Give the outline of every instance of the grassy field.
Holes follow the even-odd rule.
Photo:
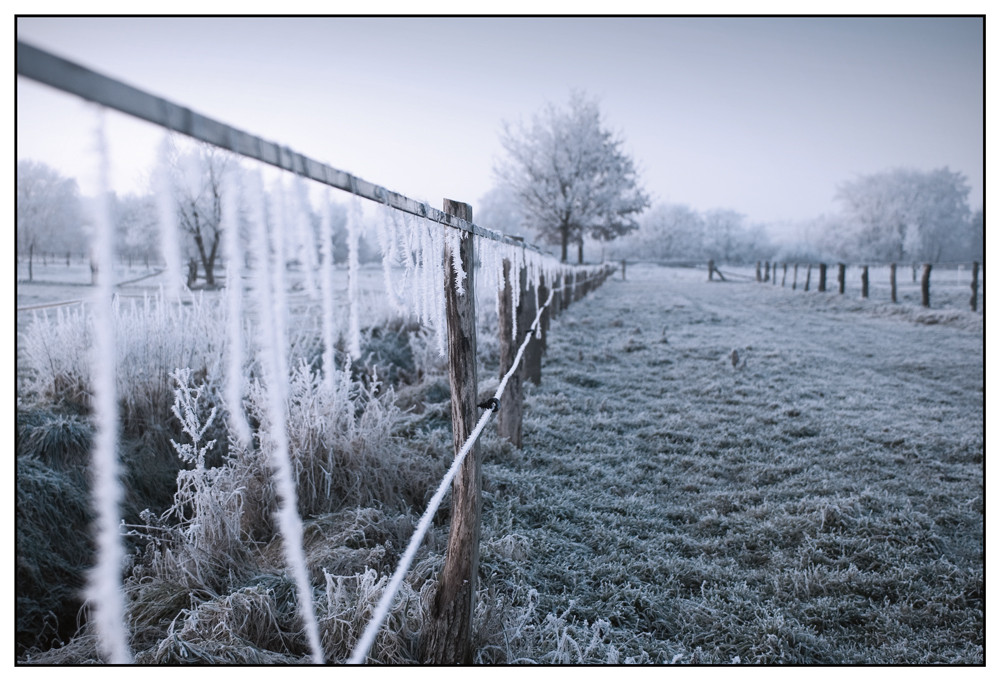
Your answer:
[[[525,581],[537,585],[540,611],[561,613],[579,631],[598,620],[609,624],[603,637],[622,660],[729,663],[975,663],[983,661],[984,381],[982,317],[971,313],[923,317],[916,311],[886,316],[882,305],[749,283],[707,283],[702,273],[633,267],[627,281],[611,280],[554,325],[542,386],[528,398],[524,450],[510,460],[486,464],[493,518],[504,518],[501,531],[520,538]],[[600,661],[600,646],[587,657],[568,650],[563,661]]]
[[[478,663],[895,664],[978,664],[984,661],[984,317],[965,308],[932,309],[747,282],[707,282],[703,271],[630,265],[626,282],[614,277],[552,322],[541,386],[527,389],[523,450],[516,450],[489,431],[484,435],[484,525],[475,639]],[[394,392],[364,395],[364,380],[352,388],[356,404],[336,402],[338,433],[315,429],[320,400],[299,400],[289,422],[302,462],[335,450],[339,460],[301,468],[307,553],[326,654],[331,661],[346,660],[444,467],[450,446],[447,383],[426,338],[398,330],[365,336],[369,361],[406,369]],[[226,537],[215,557],[192,551],[186,527],[157,529],[176,566],[151,547],[137,547],[128,582],[133,650],[142,662],[303,662],[306,639],[297,625],[278,540],[267,522],[266,465],[244,450],[215,471],[216,488],[238,489],[241,529]],[[448,513],[441,511],[372,656],[385,663],[417,662],[416,641],[445,545]],[[63,647],[18,651],[21,661],[78,663],[96,660],[93,633],[62,631]],[[44,471],[22,476],[45,489],[74,490],[46,519],[86,523],[81,480]],[[496,380],[496,342],[485,324],[480,341],[480,388]],[[71,457],[85,457],[88,432],[80,416],[50,417],[76,444]],[[338,470],[331,502],[316,489],[331,465]],[[132,458],[153,440],[146,431],[127,444]],[[312,395],[307,377],[299,377],[292,397]],[[52,597],[64,597],[79,575],[69,574]],[[52,452],[24,457],[34,471]]]

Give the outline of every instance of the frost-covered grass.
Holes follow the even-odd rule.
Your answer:
[[[983,510],[984,386],[981,313],[921,309],[748,283],[707,283],[704,272],[630,266],[625,283],[614,277],[552,322],[541,387],[528,389],[522,451],[515,450],[489,430],[484,436],[484,520],[474,646],[478,663],[978,663],[983,659]],[[319,320],[305,307],[295,308],[288,430],[304,527],[303,545],[326,660],[346,661],[376,605],[451,454],[447,382],[433,336],[399,321],[364,334],[362,360],[330,386],[318,378]],[[228,442],[218,377],[191,364],[186,394],[171,367],[149,366],[135,377],[163,371],[169,386],[163,437],[152,443],[194,458],[173,476],[164,507],[130,519],[132,557],[126,576],[132,650],[139,663],[302,663],[310,657],[273,516],[276,495],[260,445],[264,397],[254,386],[246,394],[255,447]],[[26,396],[19,405],[19,475],[39,489],[65,490],[64,507],[33,511],[39,518],[73,517],[84,523],[81,480],[60,471],[84,463],[90,432],[85,416],[46,402],[44,369],[22,371]],[[372,650],[371,659],[382,664],[419,662],[417,640],[445,549],[448,513],[444,507],[435,522]],[[18,639],[20,660],[53,664],[96,661],[94,633],[86,626],[50,650]],[[480,389],[496,383],[498,353],[492,304],[481,300]],[[200,432],[215,405],[220,411],[201,441],[185,435],[169,407],[198,393],[188,432]],[[71,574],[23,614],[39,619],[53,599],[68,598],[75,576]],[[139,439],[124,438],[126,463],[149,453]],[[33,576],[79,558],[43,555]],[[212,438],[211,464],[199,470],[196,453]],[[145,336],[171,348],[181,340],[165,334]],[[67,354],[81,336],[66,332]],[[174,356],[149,349],[143,357]]]
[[[517,537],[522,561],[487,566],[486,582],[522,582],[538,589],[538,612],[568,612],[567,621],[582,630],[596,622],[608,623],[603,639],[622,660],[717,663],[981,663],[984,658],[983,504],[984,384],[981,318],[971,313],[930,326],[902,315],[885,316],[880,308],[838,302],[836,294],[807,294],[746,283],[707,283],[701,273],[630,267],[628,281],[612,280],[553,324],[541,385],[527,400],[524,450],[489,462],[484,476],[491,533]],[[544,652],[536,649],[517,653],[540,662]],[[604,652],[572,661],[602,662]]]

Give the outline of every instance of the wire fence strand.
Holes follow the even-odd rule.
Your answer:
[[[446,473],[420,519],[407,547],[377,606],[376,610],[348,661],[349,664],[363,664],[366,660],[371,647],[387,616],[392,602],[431,523],[432,519],[468,453],[472,448],[493,414],[497,411],[499,402],[510,378],[518,368],[524,352],[536,330],[543,312],[551,302],[556,289],[549,291],[548,299],[538,310],[534,321],[519,349],[510,368],[502,378],[494,394],[495,404],[482,415]]]

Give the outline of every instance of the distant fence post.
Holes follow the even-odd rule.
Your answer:
[[[714,265],[714,260],[709,259],[708,264],[708,275],[709,281],[713,281]]]
[[[979,262],[973,262],[972,267],[972,278],[971,287],[972,293],[970,301],[971,310],[975,312],[978,306],[979,271]]]
[[[811,273],[812,266],[810,262],[807,267],[806,282],[805,280],[804,292],[808,292],[810,288]]]
[[[452,514],[445,560],[430,608],[430,617],[421,634],[420,648],[424,662],[432,664],[470,664],[472,660],[471,632],[478,571],[481,503],[481,464],[477,445],[473,445],[452,483]],[[447,245],[445,251],[445,295],[452,425],[454,451],[457,456],[478,421],[477,403],[475,279],[474,237],[460,239],[459,251],[453,254]],[[472,223],[472,206],[445,198],[443,211]],[[467,273],[463,296],[457,294],[455,269],[450,264],[450,257],[460,258],[463,270]]]
[[[772,285],[776,285],[777,283],[777,263],[776,261],[772,263]]]
[[[782,287],[785,287],[786,280],[787,274],[787,262],[783,264],[783,272],[782,281],[781,283]]]
[[[930,307],[930,297],[929,293],[930,287],[930,277],[932,265],[929,263],[924,264],[921,280],[921,299],[923,307]]]
[[[622,280],[625,281],[626,279],[626,261],[624,258],[621,262],[622,276]]]
[[[911,266],[912,266],[912,279],[913,283],[917,283],[917,273],[918,267],[916,262],[913,262]]]
[[[799,267],[798,263],[794,263],[793,279],[793,283],[792,287],[793,291],[796,290],[797,286],[797,279],[798,267]]]
[[[862,273],[861,277],[862,285],[862,298],[867,299],[869,296],[869,266],[865,264],[862,268]]]
[[[892,262],[890,265],[890,275],[891,297],[891,302],[896,303],[897,301],[897,276],[896,278],[897,264]]]
[[[765,260],[763,279],[764,283],[767,283],[770,279],[770,262]]]
[[[824,263],[819,263],[819,279],[818,292],[826,292],[826,279],[827,265]]]
[[[846,267],[845,263],[838,263],[838,286],[839,294],[843,295],[845,291],[845,271]]]
[[[758,260],[756,263],[756,275],[755,277],[757,282],[761,282],[762,278],[761,271],[761,261]]]

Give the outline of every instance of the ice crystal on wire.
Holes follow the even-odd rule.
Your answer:
[[[359,198],[354,196],[350,205],[347,219],[348,241],[348,290],[349,312],[349,335],[348,339],[350,355],[355,359],[360,358],[361,354],[360,338],[359,283],[358,279],[360,275],[359,254],[359,243],[362,215],[362,210]]]
[[[238,185],[232,173],[227,173],[223,179],[226,184],[223,193],[221,224],[225,241],[226,267],[227,359],[225,394],[230,427],[239,443],[245,446],[251,442],[251,432],[243,408],[243,337],[242,262],[243,256],[238,217]]]
[[[182,262],[180,243],[180,236],[174,202],[174,194],[169,167],[170,138],[168,132],[162,140],[158,152],[158,164],[154,174],[155,191],[161,250],[165,261],[166,293],[171,300],[176,300],[180,295],[183,280],[181,272]]]
[[[297,498],[288,440],[286,409],[288,386],[284,308],[285,303],[284,248],[282,229],[284,224],[286,194],[280,181],[275,186],[278,206],[274,213],[275,221],[271,230],[267,229],[262,198],[254,204],[254,247],[260,272],[257,280],[258,300],[262,331],[261,356],[267,400],[266,422],[262,428],[261,446],[268,449],[279,500],[276,518],[282,537],[285,556],[297,590],[299,613],[305,625],[314,663],[322,663],[323,657],[302,543],[302,524],[297,512]],[[263,191],[253,193],[262,197]]]
[[[327,188],[320,211],[321,264],[320,281],[322,300],[323,365],[324,384],[328,390],[333,388],[333,381],[336,370],[335,365],[335,325],[333,283],[333,255],[332,228],[330,216],[330,192]]]
[[[110,213],[109,158],[102,116],[97,129],[98,174],[100,185],[98,200],[95,204],[95,224],[94,257],[99,269],[92,308],[94,312],[92,362],[96,431],[93,452],[93,497],[97,526],[97,560],[89,576],[88,597],[93,604],[99,650],[114,664],[130,663],[131,659],[125,622],[125,601],[120,580],[124,554],[119,528],[120,504],[124,496],[120,481],[117,451],[118,413],[117,394],[115,382],[116,360],[113,301],[114,231]]]

